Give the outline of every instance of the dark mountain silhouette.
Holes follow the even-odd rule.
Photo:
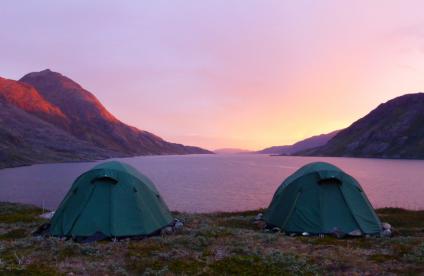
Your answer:
[[[117,157],[141,155],[211,153],[204,149],[168,142],[153,134],[127,125],[120,121],[104,108],[95,96],[70,79],[58,73],[47,70],[28,74],[18,81],[0,78],[0,167],[47,162],[56,162],[101,159],[111,157]]]
[[[414,94],[407,94],[393,99],[385,103],[381,104],[367,115],[353,123],[351,126],[341,131],[324,146],[313,149],[300,152],[301,155],[332,156],[370,157],[381,158],[405,158],[420,159],[424,158],[424,93],[418,93]]]
[[[259,151],[257,153],[265,154],[282,155],[293,155],[298,152],[304,150],[313,148],[324,145],[341,130],[337,130],[326,134],[317,135],[300,141],[292,145],[278,146],[269,147]]]

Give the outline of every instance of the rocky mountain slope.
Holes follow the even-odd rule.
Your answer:
[[[119,153],[99,148],[73,137],[66,132],[36,117],[29,114],[23,110],[6,102],[4,99],[0,99],[0,168],[5,167],[11,167],[30,164],[48,162],[77,161],[101,159],[119,155]]]
[[[0,78],[0,103],[2,108],[0,115],[0,138],[5,138],[0,140],[0,167],[46,162],[102,159],[109,157],[161,154],[177,154],[210,153],[209,151],[199,148],[168,142],[153,134],[127,125],[120,121],[109,112],[104,107],[93,94],[83,88],[77,83],[58,73],[47,70],[27,74],[21,80],[17,81]]]
[[[337,130],[326,134],[317,135],[300,141],[292,145],[278,146],[269,147],[259,151],[257,153],[265,154],[284,155],[293,155],[298,152],[308,149],[314,148],[325,144],[341,130]]]
[[[364,117],[358,120],[347,128],[341,131],[325,145],[311,150],[307,150],[299,153],[303,155],[333,156],[371,157],[380,158],[405,158],[420,159],[424,158],[424,93],[418,93],[414,94],[407,94],[393,99],[380,105]]]
[[[195,147],[188,147],[178,144],[170,143],[151,133],[126,125],[109,113],[93,94],[83,88],[77,83],[58,73],[48,70],[27,74],[19,81],[34,86],[46,100],[59,108],[66,116],[69,122],[55,125],[69,131],[76,137],[82,140],[90,142],[98,146],[121,152],[129,155],[146,154],[179,154],[202,153],[209,153],[208,151]]]

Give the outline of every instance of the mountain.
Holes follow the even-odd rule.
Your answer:
[[[418,93],[414,94],[407,94],[393,99],[385,103],[381,104],[367,115],[353,123],[351,126],[341,131],[324,146],[313,149],[300,152],[301,155],[329,156],[373,157],[374,158],[400,158],[423,159],[424,155],[424,93]]]
[[[79,161],[98,159],[102,159],[119,155],[118,153],[102,149],[77,139],[67,133],[13,105],[7,102],[4,98],[0,97],[0,168],[48,162]]]
[[[220,148],[222,149],[218,149],[214,150],[215,153],[220,154],[232,154],[247,153],[251,152],[251,151],[243,149],[235,148]]]
[[[29,113],[31,113],[44,120],[53,122],[57,124],[60,124],[68,120],[65,115],[60,109],[44,99],[36,89],[30,85],[20,82],[3,78],[0,77],[0,98],[3,99],[4,103],[8,103],[17,107]]]
[[[68,121],[64,121],[58,124],[52,121],[48,121],[69,132],[79,139],[92,143],[98,146],[129,155],[175,154],[212,153],[208,151],[197,147],[186,146],[168,142],[153,134],[127,125],[120,121],[109,112],[105,108],[93,94],[83,88],[77,83],[65,76],[47,69],[45,71],[29,73],[19,80],[34,87],[44,98],[53,105],[59,108],[65,115]]]
[[[313,148],[324,145],[341,130],[337,130],[326,134],[317,135],[300,141],[296,143],[291,145],[279,146],[275,146],[263,149],[264,150],[257,151],[257,153],[265,154],[286,155],[293,155],[298,152],[304,150]]]
[[[201,148],[182,145],[168,142],[153,134],[127,125],[120,121],[109,112],[105,108],[94,95],[70,79],[58,73],[47,70],[28,74],[18,81],[0,78],[0,167],[6,167],[38,163],[89,160],[139,155],[170,154],[212,153]]]

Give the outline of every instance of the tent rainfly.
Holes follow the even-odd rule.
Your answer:
[[[167,206],[152,182],[134,168],[121,162],[113,161],[100,164],[78,177],[61,203],[50,222],[49,233],[54,236],[60,236],[82,238],[88,238],[98,235],[110,238],[146,236],[153,234],[171,223],[173,219]]]
[[[270,226],[279,228],[289,233],[329,234],[337,231],[347,234],[351,233],[370,234],[370,235],[379,234],[381,230],[381,223],[363,190],[357,181],[352,177],[335,166],[328,163],[320,162],[316,162],[304,166],[286,179],[279,187],[275,193],[271,202],[267,210],[264,215],[265,222]]]

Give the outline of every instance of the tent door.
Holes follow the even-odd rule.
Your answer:
[[[341,183],[337,180],[328,180],[320,183],[320,202],[321,224],[321,228],[323,233],[331,233],[336,229],[345,233],[348,233],[356,229],[360,229],[353,217],[351,212],[348,206],[345,201],[340,188]]]

